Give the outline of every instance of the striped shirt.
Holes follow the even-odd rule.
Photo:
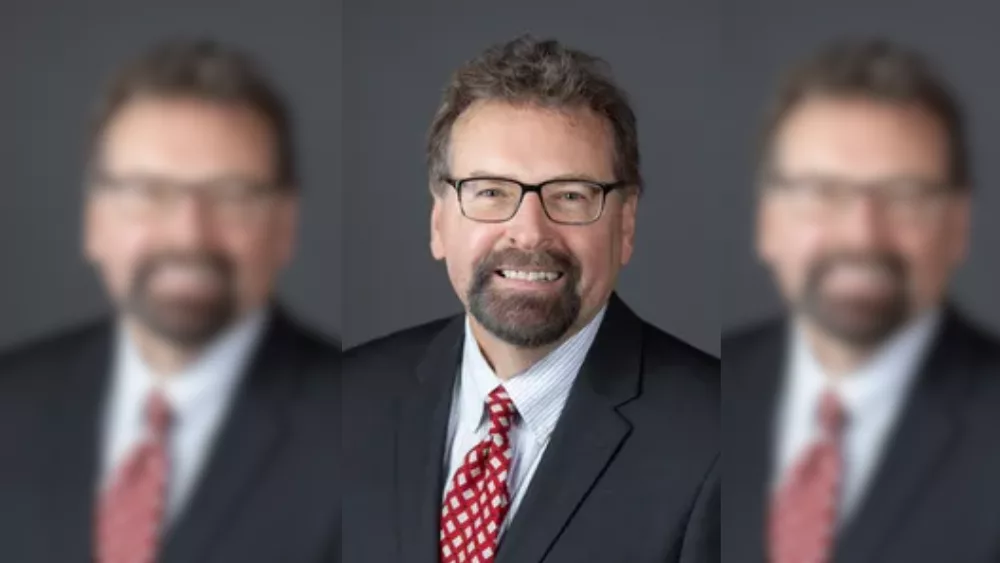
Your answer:
[[[592,344],[605,313],[603,308],[586,326],[534,365],[504,382],[498,378],[484,357],[474,336],[467,317],[461,369],[455,386],[446,444],[445,459],[449,487],[455,473],[464,461],[465,455],[488,434],[488,417],[484,409],[487,396],[496,386],[503,384],[519,413],[509,435],[513,445],[513,457],[508,486],[512,502],[500,533],[507,529],[522,500],[562,411],[577,375]]]

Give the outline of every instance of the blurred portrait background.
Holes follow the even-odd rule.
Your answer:
[[[151,45],[175,38],[210,38],[244,50],[256,59],[289,100],[297,133],[296,144],[303,180],[296,256],[280,282],[281,299],[298,315],[335,337],[342,333],[341,266],[341,55],[339,2],[205,2],[188,0],[139,4],[101,0],[83,3],[66,0],[22,1],[5,2],[0,11],[0,74],[6,78],[0,92],[0,164],[5,186],[0,207],[0,280],[0,350],[107,311],[106,295],[81,252],[81,223],[87,137],[98,98],[113,70]]]
[[[344,145],[345,267],[345,348],[400,329],[458,312],[460,307],[441,264],[432,260],[429,247],[431,198],[428,190],[425,157],[426,134],[452,70],[488,47],[527,32],[540,39],[552,38],[605,59],[620,86],[629,94],[637,115],[641,168],[647,184],[638,208],[635,255],[619,277],[618,292],[644,319],[712,354],[719,354],[718,267],[721,249],[716,232],[717,187],[725,176],[714,146],[727,129],[716,113],[732,95],[719,87],[723,65],[719,7],[711,2],[656,2],[591,0],[555,3],[520,0],[490,4],[443,1],[376,0],[344,3],[344,56],[344,102]]]
[[[833,3],[802,3],[786,0],[758,0],[726,3],[723,34],[731,48],[725,48],[725,83],[730,93],[714,118],[725,123],[716,182],[710,189],[717,193],[716,218],[713,222],[723,240],[718,304],[723,331],[779,312],[781,304],[770,273],[761,266],[754,251],[755,206],[754,177],[757,139],[774,86],[790,65],[830,41],[841,38],[878,36],[909,45],[923,52],[952,85],[965,109],[974,182],[972,201],[972,237],[968,258],[954,279],[950,295],[971,315],[994,330],[1000,328],[1000,304],[995,289],[1000,281],[1000,261],[995,250],[1000,239],[1000,223],[994,220],[1000,210],[1000,195],[995,188],[1000,171],[997,159],[991,153],[1000,142],[1000,75],[989,70],[1000,45],[1000,39],[992,29],[998,6],[974,1],[948,3],[920,0],[911,2],[850,0]]]

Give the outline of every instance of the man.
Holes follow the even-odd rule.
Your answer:
[[[724,561],[790,563],[810,561],[847,563],[973,561],[1000,561],[1000,455],[995,432],[1000,426],[1000,344],[961,315],[945,295],[949,276],[965,257],[970,223],[970,169],[962,113],[950,89],[920,54],[878,39],[833,44],[792,71],[781,89],[766,132],[761,163],[757,250],[774,274],[790,310],[786,318],[744,330],[723,340],[725,398],[723,406],[725,466]]]
[[[349,461],[345,492],[344,562],[455,563],[578,563],[582,561],[718,561],[719,475],[719,361],[642,322],[613,292],[618,271],[632,256],[640,180],[635,117],[624,96],[607,75],[601,60],[554,42],[522,37],[492,48],[456,71],[429,133],[431,251],[444,265],[466,313],[391,335],[348,352],[345,367],[345,455]]]
[[[276,275],[292,256],[298,196],[291,143],[291,122],[282,100],[246,56],[209,41],[164,43],[119,72],[103,102],[94,138],[87,181],[84,244],[86,256],[100,270],[118,316],[47,338],[0,356],[0,560],[37,563],[156,561],[160,563],[317,563],[339,559],[340,515],[336,434],[339,430],[339,348],[295,322],[272,298]]]

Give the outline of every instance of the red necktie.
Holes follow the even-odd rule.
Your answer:
[[[793,468],[786,481],[779,489],[773,501],[770,523],[770,550],[772,563],[825,563],[830,560],[837,519],[837,512],[842,460],[840,442],[844,419],[843,409],[836,395],[828,391],[821,398],[819,409],[821,432],[820,439],[809,448]]]
[[[441,516],[440,545],[441,563],[490,563],[494,560],[500,528],[508,512],[510,501],[507,483],[513,453],[508,434],[516,412],[513,402],[501,385],[487,396],[486,406],[489,416],[489,432],[487,437],[469,451],[462,466],[457,470],[446,494]]]
[[[97,563],[153,563],[156,557],[166,498],[166,487],[169,468],[167,446],[169,425],[171,417],[169,404],[162,395],[155,393],[148,400],[145,411],[148,439],[141,443],[118,469],[110,488],[103,494],[98,507],[96,544],[97,548]]]

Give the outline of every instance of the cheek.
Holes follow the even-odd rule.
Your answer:
[[[946,228],[938,230],[922,230],[899,234],[897,247],[907,260],[911,268],[912,281],[918,294],[923,298],[935,298],[943,289],[950,275],[955,259],[953,250],[954,246],[953,233]]]
[[[614,285],[617,273],[621,267],[622,249],[622,237],[615,232],[610,232],[604,229],[600,230],[589,230],[585,228],[574,230],[568,228],[562,232],[560,237],[565,247],[579,263],[581,270],[581,278],[580,283],[585,293],[592,288],[606,289]]]
[[[151,230],[140,225],[124,223],[120,221],[111,220],[103,222],[95,234],[97,238],[93,252],[93,258],[101,270],[112,293],[121,296],[127,291],[142,260],[156,248],[153,244],[155,237]]]
[[[456,290],[463,298],[471,282],[477,265],[482,260],[493,250],[502,236],[500,229],[484,224],[472,224],[460,217],[452,217],[442,222],[440,232],[445,254],[444,259],[449,276]]]
[[[243,283],[248,284],[255,288],[270,285],[273,273],[282,266],[285,256],[284,248],[287,244],[286,238],[289,236],[284,227],[275,222],[250,229],[234,229],[221,232],[218,241],[220,247],[233,261],[239,276],[243,279]]]
[[[767,260],[775,271],[783,288],[787,293],[796,294],[800,292],[805,283],[810,266],[822,252],[825,246],[825,236],[823,230],[815,223],[792,220],[776,221],[769,227]]]

